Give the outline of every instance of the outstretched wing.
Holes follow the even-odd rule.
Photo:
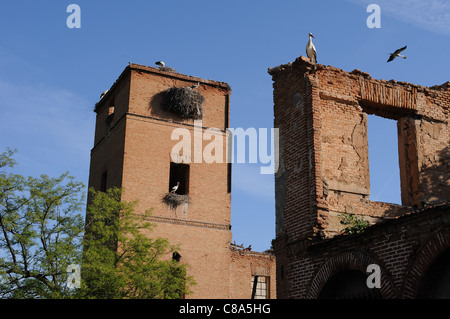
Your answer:
[[[406,49],[408,47],[406,46],[405,46],[401,48],[396,50],[394,53],[394,55],[396,55],[400,53]]]

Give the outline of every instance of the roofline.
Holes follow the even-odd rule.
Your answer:
[[[300,55],[294,62],[290,62],[286,64],[282,64],[278,66],[271,68],[269,67],[267,72],[272,76],[292,68],[296,64],[300,63],[306,66],[306,70],[328,70],[332,71],[345,73],[350,76],[353,75],[360,75],[365,78],[377,81],[397,84],[415,87],[419,89],[438,91],[450,91],[450,81],[445,82],[439,85],[427,86],[420,85],[401,81],[397,81],[393,79],[389,80],[379,79],[372,78],[369,73],[356,69],[350,72],[338,68],[333,66],[320,64],[314,64],[306,57]]]
[[[231,93],[231,88],[229,84],[225,82],[217,81],[210,80],[192,76],[190,76],[175,72],[163,71],[157,68],[142,65],[133,63],[129,63],[122,72],[116,80],[102,99],[98,101],[95,105],[94,112],[97,112],[98,106],[102,105],[102,101],[106,100],[111,91],[118,85],[129,72],[135,71],[139,71],[148,73],[155,74],[166,77],[173,78],[181,80],[188,81],[195,83],[199,82],[203,84],[223,89],[230,93]]]
[[[158,74],[164,76],[183,80],[190,81],[194,83],[199,82],[203,84],[223,88],[230,91],[232,90],[228,83],[219,81],[210,80],[198,77],[185,75],[180,73],[176,72],[163,71],[157,68],[142,65],[138,64],[130,63],[127,67],[133,70],[137,70],[142,71],[149,73]]]

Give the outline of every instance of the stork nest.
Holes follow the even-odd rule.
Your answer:
[[[164,97],[162,103],[162,108],[166,111],[168,111],[176,114],[183,118],[188,118],[197,120],[203,118],[203,110],[202,105],[204,101],[204,98],[202,94],[196,90],[190,87],[174,87],[165,91]]]
[[[173,68],[166,66],[161,66],[157,68],[159,69],[159,70],[167,72],[171,72],[176,73],[176,70]]]
[[[163,201],[163,202],[170,206],[175,208],[183,204],[185,204],[189,203],[189,196],[187,195],[181,195],[173,193],[168,193],[164,196]]]

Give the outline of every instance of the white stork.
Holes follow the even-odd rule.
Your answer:
[[[100,100],[101,99],[107,94],[109,90],[105,90],[107,91],[102,92],[100,96]]]
[[[316,64],[317,60],[316,59],[316,50],[314,45],[311,39],[315,37],[310,33],[309,34],[309,40],[306,47],[306,53],[308,57],[312,63]]]
[[[192,86],[191,88],[194,89],[198,88],[200,84],[198,81],[197,83]]]
[[[407,46],[405,46],[401,48],[396,50],[394,53],[389,53],[390,56],[388,60],[386,61],[388,62],[393,61],[396,57],[400,57],[404,59],[406,59],[406,56],[399,54],[407,48]]]
[[[178,188],[180,184],[180,182],[178,182],[176,183],[178,184],[173,187],[172,188],[171,193],[175,193]]]
[[[165,66],[165,63],[162,61],[158,61],[154,63],[157,65],[163,67]]]

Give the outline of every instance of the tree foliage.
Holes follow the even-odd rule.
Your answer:
[[[186,265],[169,258],[178,248],[169,244],[168,240],[163,238],[153,238],[148,235],[154,226],[145,219],[150,215],[150,210],[141,215],[133,213],[136,202],[121,201],[121,189],[111,188],[104,192],[97,192],[91,188],[90,192],[91,200],[88,206],[83,265],[83,294],[89,298],[143,298],[147,299],[162,298],[169,299],[182,297],[189,292],[189,286],[194,282],[186,273]]]
[[[138,215],[134,213],[135,202],[130,203],[121,200],[121,189],[110,189],[106,192],[96,192],[90,189],[90,198],[86,213],[86,220],[81,213],[86,206],[85,197],[85,187],[67,173],[55,178],[42,175],[38,179],[5,172],[16,164],[13,158],[14,152],[9,149],[0,155],[0,298],[179,298],[190,292],[189,288],[194,282],[186,273],[187,265],[168,258],[178,248],[171,245],[166,239],[149,236],[154,226],[145,220],[149,213]],[[72,273],[68,272],[72,265],[81,266],[80,287],[74,288],[68,284],[72,277]]]
[[[64,298],[73,294],[66,286],[67,274],[67,268],[70,264],[79,263],[81,255],[80,245],[84,226],[82,215],[78,213],[84,204],[83,191],[84,186],[66,173],[54,179],[44,174],[37,178],[30,177],[26,178],[17,174],[7,173],[1,169],[0,174],[0,298]],[[12,157],[15,152],[9,149],[0,156],[0,169],[12,167],[16,164]]]

